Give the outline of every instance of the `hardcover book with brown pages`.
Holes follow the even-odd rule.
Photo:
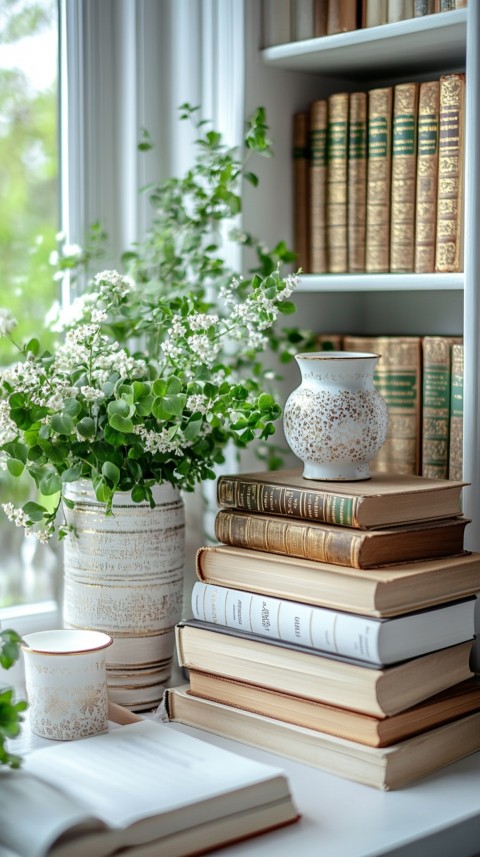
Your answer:
[[[463,716],[480,711],[480,683],[476,677],[460,683],[411,708],[387,718],[378,718],[278,691],[196,670],[189,670],[190,688],[189,693],[195,696],[316,731],[323,732],[371,746],[388,746]]]
[[[332,273],[346,273],[348,268],[347,247],[347,202],[348,160],[349,93],[339,92],[328,97],[327,136],[327,178],[326,211],[327,245],[328,271]]]
[[[394,89],[392,140],[391,217],[390,240],[390,271],[396,273],[413,272],[414,268],[415,208],[417,145],[417,124],[419,83],[415,82],[397,84]],[[406,17],[413,17],[410,13]]]
[[[166,689],[165,706],[169,719],[202,729],[292,759],[353,781],[383,790],[399,789],[436,771],[480,749],[480,713],[473,713],[383,748],[369,746],[334,735],[278,720],[263,715],[195,696],[185,687]]]
[[[321,654],[295,644],[280,642],[237,630],[192,619],[176,625],[177,654],[179,666],[215,674],[332,705],[379,717],[390,716],[411,707],[448,688],[471,677],[470,661],[472,642],[468,641],[383,668],[378,667],[353,659],[325,653]]]
[[[380,666],[386,666],[473,639],[475,634],[474,615],[476,596],[388,618],[369,617],[358,613],[350,613],[236,589],[198,581],[193,586],[191,598],[192,614],[196,620],[287,643],[297,644],[317,652],[337,655]]]
[[[0,770],[0,853],[22,857],[106,857],[120,852],[129,857],[157,855],[164,857],[184,857],[209,851],[294,822],[300,818],[291,796],[287,779],[281,769],[252,760],[175,731],[158,722],[140,720],[104,733],[76,741],[59,742],[27,753],[19,770]]]
[[[422,338],[419,336],[353,336],[349,335],[344,337],[344,350],[373,352],[380,355],[374,374],[374,384],[387,403],[388,411],[388,427],[386,440],[371,463],[371,472],[390,472],[419,475],[420,471],[421,435]]]
[[[196,559],[196,573],[199,580],[223,586],[247,590],[261,594],[371,616],[387,617],[422,609],[475,594],[480,592],[480,553],[466,553],[462,555],[410,563],[398,563],[370,570],[364,570],[225,545],[212,545],[199,548]]]
[[[442,520],[368,531],[277,516],[269,516],[232,509],[219,509],[215,519],[215,535],[218,541],[226,544],[358,568],[371,568],[392,563],[405,562],[458,554],[463,551],[464,530],[469,520],[462,516]]]
[[[423,341],[422,426],[422,476],[444,479],[448,477],[450,420],[451,366],[452,345],[462,343],[462,337],[434,336],[426,336]]]
[[[449,450],[449,479],[455,480],[461,478],[463,473],[463,386],[464,364],[464,344],[455,344],[452,346],[451,365],[450,417]]]
[[[445,479],[441,480],[401,474],[373,474],[369,480],[362,481],[336,482],[303,479],[301,467],[270,471],[263,471],[221,475],[217,481],[217,502],[220,507],[267,514],[273,514],[361,529],[372,529],[457,516],[463,512],[461,500],[463,483]]]
[[[440,77],[439,159],[438,170],[436,252],[435,271],[440,272],[457,272],[463,270],[463,233],[464,229],[463,216],[464,202],[463,198],[464,182],[464,135],[465,73],[452,73]]]
[[[327,269],[326,224],[326,185],[327,163],[327,103],[326,99],[314,101],[310,108],[310,170],[309,175],[310,191],[309,195],[310,207],[310,219],[309,223],[310,235],[310,255],[309,272],[314,273],[325,273]]]
[[[309,232],[308,215],[309,201],[309,115],[305,112],[300,112],[293,115],[293,188],[294,210],[294,250],[297,256],[296,265],[305,272],[309,270],[309,248],[308,244]]]
[[[416,273],[431,273],[435,271],[436,222],[439,140],[439,128],[440,84],[439,79],[420,83],[419,98],[417,140],[417,164],[415,218],[415,256],[414,269]]]
[[[367,210],[366,233],[366,272],[371,273],[389,272],[390,221],[391,203],[391,154],[393,86],[369,90],[368,97],[367,151]]]
[[[349,95],[348,166],[347,236],[348,244],[348,271],[352,273],[365,271],[366,204],[367,170],[367,117],[368,97],[366,92],[354,92]]]

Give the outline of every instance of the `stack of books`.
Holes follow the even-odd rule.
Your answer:
[[[176,627],[179,664],[189,671],[190,685],[166,690],[165,705],[170,718],[266,749],[381,789],[399,788],[480,749],[480,686],[469,667],[474,633],[475,592],[480,591],[480,554],[463,550],[464,529],[468,521],[461,513],[462,482],[405,476],[375,475],[366,482],[333,483],[304,481],[299,470],[221,476],[218,481],[217,545],[201,547],[197,556],[197,580],[192,593],[193,618]]]

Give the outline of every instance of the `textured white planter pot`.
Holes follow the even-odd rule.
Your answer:
[[[289,446],[304,465],[303,475],[305,479],[346,481],[369,479],[369,463],[383,443],[386,437],[388,419],[386,403],[373,385],[373,374],[379,355],[368,353],[346,352],[314,352],[296,355],[302,378],[301,384],[288,398],[284,408],[284,431]]]
[[[156,507],[152,510],[148,503],[134,504],[127,491],[115,494],[112,516],[105,516],[105,506],[96,500],[92,485],[87,480],[69,484],[65,496],[76,504],[72,510],[65,507],[66,520],[76,529],[64,539],[64,627],[93,629],[105,632],[114,639],[107,653],[107,681],[110,699],[134,710],[149,708],[160,702],[165,683],[171,675],[174,647],[174,627],[181,618],[183,594],[183,577],[185,534],[184,506],[179,490],[168,484],[154,487],[153,491]]]

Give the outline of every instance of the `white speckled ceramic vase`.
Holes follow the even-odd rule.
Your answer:
[[[287,442],[294,453],[304,464],[303,476],[307,479],[344,481],[369,479],[369,463],[383,443],[386,437],[388,419],[386,403],[373,385],[374,371],[379,355],[370,353],[331,351],[299,354],[296,358],[302,377],[301,385],[289,395],[284,408],[284,429]]]
[[[182,614],[185,540],[184,506],[179,490],[168,484],[153,487],[155,509],[147,503],[133,503],[128,492],[118,492],[114,497],[112,516],[105,516],[105,505],[96,500],[91,482],[81,480],[67,486],[66,497],[75,503],[72,509],[65,507],[65,518],[76,530],[64,539],[64,628],[91,629],[105,632],[114,639],[107,655],[107,681],[110,700],[137,711],[157,706],[162,698],[165,683],[171,675],[174,647],[174,629]]]

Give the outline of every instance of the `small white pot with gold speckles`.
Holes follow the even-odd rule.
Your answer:
[[[22,645],[30,726],[32,731],[39,736],[55,740],[71,740],[85,737],[106,731],[108,724],[108,702],[106,672],[106,653],[112,642],[112,638],[104,633],[92,631],[59,629],[32,633],[24,637]]]
[[[386,403],[373,385],[374,371],[379,355],[368,353],[340,352],[314,352],[295,355],[302,377],[301,385],[289,395],[285,405],[283,420],[286,439],[293,452],[304,464],[303,476],[307,479],[344,481],[369,479],[369,463],[386,439],[388,419]]]

